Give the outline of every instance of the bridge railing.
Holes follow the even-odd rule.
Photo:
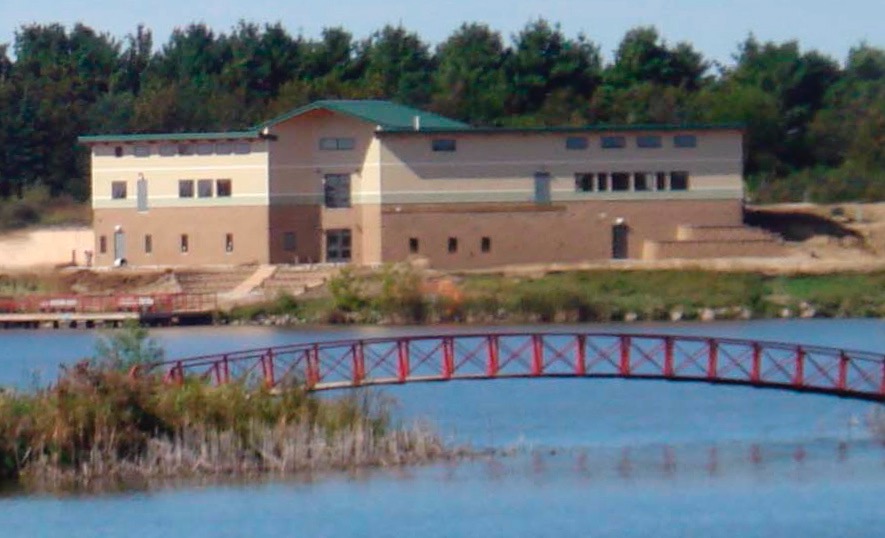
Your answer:
[[[156,294],[130,294],[95,295],[67,294],[43,295],[34,295],[18,297],[0,297],[0,313],[88,313],[133,312],[165,314],[180,312],[207,312],[217,308],[217,296],[213,294],[192,294],[178,293]]]
[[[532,377],[596,377],[661,379],[747,385],[823,393],[885,401],[885,358],[882,354],[797,344],[692,336],[605,333],[494,333],[435,336],[410,336],[301,344],[182,359],[152,366],[151,371],[161,371],[168,381],[181,381],[190,376],[217,383],[258,381],[270,387],[282,384],[299,384],[310,391],[381,384],[462,379]]]

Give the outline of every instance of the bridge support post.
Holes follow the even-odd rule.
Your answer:
[[[319,346],[316,344],[306,351],[306,376],[307,374],[306,385],[308,390],[313,388],[319,383]]]
[[[364,344],[361,340],[352,346],[353,367],[352,374],[352,379],[355,386],[360,386],[365,378],[365,367]]]
[[[582,376],[586,375],[586,335],[580,334],[577,335],[575,344],[576,348],[576,353],[575,374],[578,376]]]
[[[488,355],[487,360],[487,375],[490,377],[497,377],[499,370],[499,344],[497,335],[489,335],[487,338],[487,351]]]
[[[531,374],[534,376],[538,376],[542,375],[543,371],[544,358],[543,357],[544,352],[543,347],[543,336],[536,334],[532,336],[532,361]]]
[[[707,378],[710,380],[715,380],[718,376],[718,342],[714,339],[708,339],[708,359]]]
[[[450,337],[444,337],[442,341],[443,358],[442,373],[444,378],[448,380],[452,378],[454,374],[454,340]]]
[[[847,390],[848,380],[848,373],[849,359],[847,355],[844,351],[840,351],[839,362],[837,388],[842,391]]]
[[[397,376],[399,382],[404,383],[408,377],[410,372],[409,355],[409,340],[397,340],[398,361]]]
[[[801,346],[797,346],[796,351],[795,359],[794,376],[792,381],[793,385],[800,387],[804,385],[804,374],[805,352]]]
[[[261,359],[264,381],[266,388],[271,388],[275,386],[274,359],[274,353],[272,349],[268,349]]]
[[[752,348],[751,382],[756,383],[761,382],[761,373],[762,351],[760,343],[753,343]]]
[[[230,383],[230,375],[229,358],[227,354],[225,354],[222,359],[221,367],[222,371],[222,383],[225,384]]]
[[[627,336],[620,336],[620,354],[619,373],[623,376],[631,376],[630,356],[631,342],[631,337]]]
[[[668,336],[664,340],[665,355],[664,358],[664,376],[671,378],[675,376],[674,359],[674,342],[672,337]]]

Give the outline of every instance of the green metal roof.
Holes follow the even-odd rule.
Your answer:
[[[475,127],[467,129],[426,128],[422,125],[421,131],[425,134],[521,134],[544,133],[560,133],[571,134],[609,132],[663,132],[686,131],[729,130],[745,130],[745,125],[741,123],[703,124],[690,123],[688,124],[628,124],[624,125],[612,124],[606,124],[575,126],[504,127]],[[416,133],[410,128],[385,129],[385,134],[401,134]]]
[[[321,100],[285,113],[258,126],[259,130],[264,127],[272,126],[300,115],[316,110],[322,109],[340,113],[377,125],[383,130],[413,130],[415,117],[420,118],[420,130],[432,129],[463,130],[471,129],[470,125],[433,113],[388,101],[376,100]]]
[[[260,138],[261,134],[259,130],[251,130],[249,131],[213,132],[209,133],[170,133],[148,134],[123,134],[91,135],[78,137],[78,142],[85,144],[140,142],[186,141],[199,140],[252,139]]]

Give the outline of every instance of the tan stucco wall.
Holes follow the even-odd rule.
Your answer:
[[[108,266],[114,262],[114,236],[117,225],[125,233],[125,257],[129,265],[231,265],[269,262],[269,229],[267,207],[234,206],[230,207],[186,208],[158,208],[142,213],[125,209],[95,209],[94,214],[96,265]],[[153,253],[145,254],[144,237],[147,233],[152,236]],[[226,252],[225,238],[228,233],[233,234],[234,248],[232,252]],[[183,233],[188,235],[188,252],[182,253],[180,247],[180,237]],[[107,252],[101,255],[99,245],[101,236],[106,236]]]
[[[38,266],[51,266],[74,263],[84,267],[87,263],[86,251],[94,250],[94,236],[91,228],[71,228],[69,229],[55,229],[24,231],[0,235],[0,267],[13,268],[22,268]]]
[[[506,202],[532,201],[534,197],[534,174],[540,170],[552,175],[551,188],[553,201],[641,199],[740,199],[743,195],[742,172],[742,134],[738,131],[680,131],[679,134],[695,134],[698,140],[697,148],[673,148],[672,141],[675,132],[611,132],[604,135],[621,135],[627,138],[627,147],[620,149],[600,149],[601,133],[586,134],[590,146],[585,150],[566,150],[565,141],[570,134],[556,132],[440,135],[384,134],[381,155],[383,203]],[[668,172],[689,171],[691,188],[687,191],[575,193],[575,173]],[[663,140],[663,148],[636,148],[635,137],[648,134],[659,134]],[[454,138],[458,149],[453,152],[434,152],[431,148],[432,138]]]
[[[429,258],[431,266],[441,268],[472,268],[524,263],[553,262],[572,262],[610,258],[612,254],[612,226],[618,218],[624,219],[629,228],[629,256],[634,259],[643,257],[643,244],[646,239],[673,240],[679,224],[733,225],[741,221],[741,204],[740,200],[720,201],[671,201],[653,202],[599,201],[563,203],[539,206],[533,204],[513,205],[419,205],[387,206],[383,207],[383,259],[391,262],[405,260],[409,255],[409,237],[418,238],[420,245],[419,255]],[[480,247],[482,236],[491,238],[491,252],[482,254]],[[448,237],[458,238],[458,253],[448,253]]]

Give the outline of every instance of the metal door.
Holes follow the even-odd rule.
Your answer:
[[[535,203],[544,204],[550,203],[551,199],[551,186],[550,188],[551,177],[549,173],[543,172],[537,172],[534,177],[535,189]]]
[[[114,236],[114,260],[121,260],[125,258],[125,233],[121,230],[116,230]]]
[[[628,227],[626,223],[618,223],[612,226],[612,259],[624,259],[628,258]]]

